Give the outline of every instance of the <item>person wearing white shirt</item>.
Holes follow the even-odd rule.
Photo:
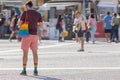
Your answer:
[[[77,12],[76,13],[76,17],[74,21],[74,25],[77,26],[76,36],[79,43],[80,42],[81,42],[81,46],[79,50],[77,51],[82,52],[84,51],[84,40],[83,36],[84,36],[85,25],[85,21],[86,21],[84,17],[83,17],[79,11]]]

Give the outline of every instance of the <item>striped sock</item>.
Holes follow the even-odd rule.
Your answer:
[[[38,71],[37,70],[38,63],[34,63],[34,71]]]
[[[23,71],[26,71],[26,64],[23,64]]]

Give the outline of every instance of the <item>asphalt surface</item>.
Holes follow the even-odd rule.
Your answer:
[[[120,43],[107,43],[101,40],[97,41],[96,42],[95,44],[89,43],[85,43],[85,52],[77,52],[80,46],[80,44],[75,42],[76,41],[68,41],[62,42],[62,43],[55,40],[41,41],[43,42],[38,45],[39,47],[38,51],[39,59],[39,63],[38,68],[39,72],[39,76],[35,77],[34,75],[33,77],[33,60],[32,53],[33,52],[29,51],[29,57],[27,67],[27,72],[28,76],[23,76],[19,75],[22,69],[22,50],[20,49],[20,45],[21,43],[15,40],[11,42],[10,42],[7,40],[0,40],[0,80],[120,80]]]

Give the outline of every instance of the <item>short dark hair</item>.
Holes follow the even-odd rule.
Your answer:
[[[117,17],[117,13],[115,13],[114,16]]]
[[[62,15],[58,15],[60,16],[57,18],[61,19],[62,17]]]
[[[59,15],[58,19],[61,20],[63,20],[62,15]]]
[[[32,7],[33,5],[32,1],[30,1],[26,3],[26,6]]]
[[[110,15],[110,12],[107,12],[107,15]]]

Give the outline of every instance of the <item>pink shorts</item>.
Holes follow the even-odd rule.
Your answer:
[[[38,48],[38,36],[36,35],[30,35],[27,37],[22,38],[22,42],[21,49],[25,50],[29,50],[29,48],[32,50],[37,50]]]

